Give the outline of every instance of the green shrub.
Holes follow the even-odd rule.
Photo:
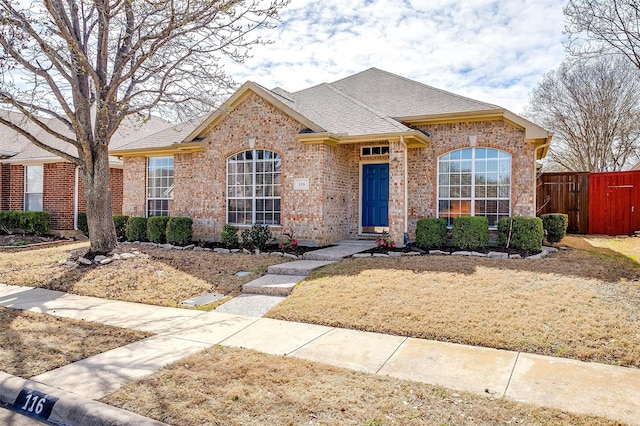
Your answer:
[[[542,220],[536,217],[512,217],[508,218],[503,218],[498,221],[498,244],[502,247],[507,247],[507,241],[509,240],[508,247],[521,250],[538,251],[542,248],[542,244],[544,235]],[[510,227],[511,229],[511,234],[509,239]]]
[[[126,226],[129,216],[123,215],[113,215],[114,224],[118,241],[126,241]]]
[[[171,244],[178,245],[186,245],[192,240],[192,226],[193,222],[191,218],[185,217],[170,217],[166,229],[166,241]]]
[[[568,215],[560,213],[551,213],[547,214],[540,215],[543,225],[544,233],[548,242],[551,243],[556,243],[562,240],[566,234],[566,232],[568,225]]]
[[[17,229],[21,229],[27,234],[45,234],[49,227],[50,214],[48,212],[36,211],[5,211],[0,213],[0,224],[9,230]]]
[[[132,242],[137,241],[147,241],[147,217],[133,217],[129,217],[127,221],[125,234],[127,240]]]
[[[254,224],[251,228],[244,230],[241,235],[243,246],[249,250],[258,249],[263,252],[268,243],[274,239],[268,225]]]
[[[165,243],[166,241],[167,224],[169,220],[169,216],[154,216],[148,218],[147,223],[147,239],[152,242],[157,243]]]
[[[489,235],[488,228],[488,219],[485,217],[459,217],[454,219],[452,229],[452,242],[454,247],[462,249],[473,249],[484,248],[488,246],[488,239]]]
[[[418,221],[416,227],[416,244],[419,248],[426,249],[430,249],[444,246],[446,244],[447,222],[444,218],[423,218]]]
[[[238,234],[239,228],[236,226],[229,224],[225,224],[221,231],[220,238],[220,242],[224,245],[229,248],[235,248],[239,247],[239,238]]]
[[[89,234],[88,221],[87,216],[85,212],[80,212],[82,213],[78,213],[77,221],[77,225],[78,229],[82,231],[84,234],[88,236]]]

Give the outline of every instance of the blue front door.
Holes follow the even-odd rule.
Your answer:
[[[363,165],[362,200],[362,227],[388,227],[388,209],[389,187],[389,167],[386,162],[385,164],[367,164]]]

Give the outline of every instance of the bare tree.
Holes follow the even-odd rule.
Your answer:
[[[623,55],[633,63],[636,67],[640,69],[640,2],[636,0],[569,0],[564,12],[566,19],[566,31],[571,36],[570,50],[577,54],[601,53],[605,51],[611,51]]]
[[[580,58],[575,61],[566,60],[558,68],[547,73],[531,95],[526,114],[533,120],[554,132],[554,143],[549,152],[550,160],[571,171],[618,171],[640,158],[640,74],[638,70],[618,55],[593,58]]]
[[[92,251],[102,253],[111,251],[117,245],[110,204],[108,146],[111,138],[127,116],[179,110],[185,116],[211,109],[221,94],[227,93],[235,83],[223,70],[222,58],[242,61],[247,57],[250,47],[263,42],[257,30],[274,26],[278,11],[290,0],[48,0],[28,2],[23,0],[0,0],[0,103],[23,114],[27,118],[25,126],[0,117],[0,124],[11,127],[36,145],[81,167]],[[32,133],[33,124],[56,138],[57,144],[45,144]],[[60,142],[73,149],[60,149]]]

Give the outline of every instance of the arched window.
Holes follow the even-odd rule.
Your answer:
[[[236,224],[257,224],[279,225],[281,218],[281,159],[279,154],[266,150],[249,150],[233,155],[227,159],[227,223]]]
[[[467,148],[453,151],[438,158],[438,217],[447,219],[449,226],[455,217],[468,216],[486,216],[490,226],[496,226],[500,218],[510,216],[511,182],[511,155],[500,150],[488,148]]]

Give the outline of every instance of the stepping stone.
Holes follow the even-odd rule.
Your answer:
[[[238,315],[258,317],[262,317],[270,310],[281,302],[287,298],[283,296],[277,296],[253,294],[243,294],[219,306],[215,310],[215,312],[219,312]]]
[[[269,266],[268,270],[268,274],[281,275],[308,276],[314,269],[334,263],[333,261],[300,260],[291,262]]]
[[[284,296],[288,296],[292,291],[296,284],[303,280],[307,276],[287,275],[282,275],[268,274],[248,283],[243,285],[243,293],[248,294],[260,294]]]

